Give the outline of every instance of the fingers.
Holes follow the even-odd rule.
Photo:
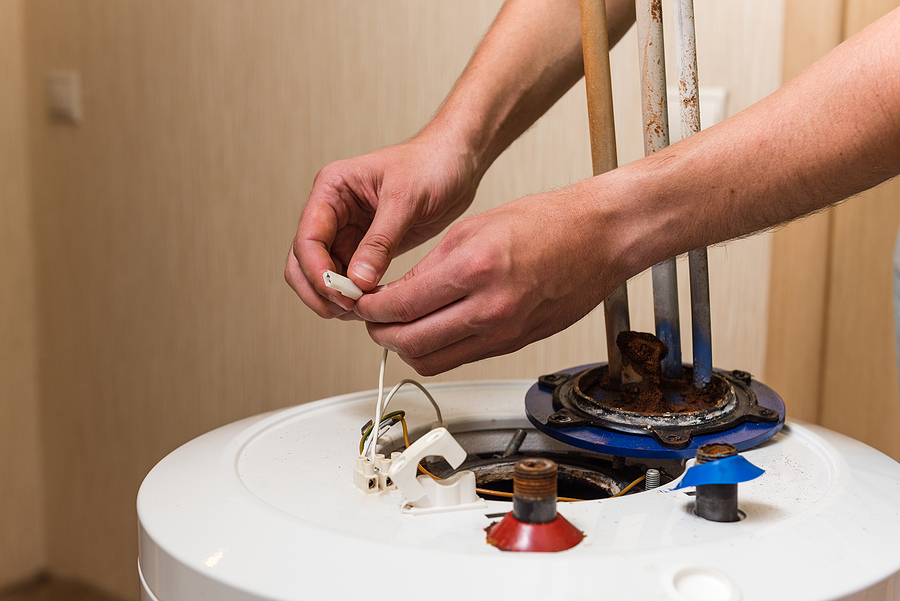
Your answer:
[[[409,323],[436,312],[466,297],[471,288],[472,280],[466,277],[454,257],[446,256],[444,247],[441,243],[400,280],[389,283],[375,293],[363,296],[356,305],[355,312],[366,321],[378,323]]]
[[[404,236],[413,224],[417,217],[415,205],[408,197],[400,197],[407,192],[399,192],[395,186],[392,190],[391,184],[386,182],[373,221],[350,259],[347,273],[362,290],[369,291],[377,286],[397,252],[398,247]]]
[[[317,289],[312,286],[301,269],[293,246],[287,258],[284,272],[285,280],[304,302],[308,306],[320,316],[326,318],[354,319],[359,318],[351,311],[353,301],[345,298],[337,292],[331,292],[327,297],[322,295]]]
[[[515,351],[531,341],[531,330],[520,330],[514,325],[495,321],[495,315],[482,313],[473,307],[476,303],[463,300],[408,324],[380,324],[367,322],[367,328],[371,338],[381,346],[397,353],[399,357],[423,376],[433,376],[470,362]]]
[[[306,305],[325,318],[342,317],[349,319],[357,319],[346,315],[353,309],[354,301],[327,287],[322,276],[329,269],[343,274],[345,265],[362,236],[358,225],[352,222],[348,206],[354,203],[343,179],[330,173],[333,169],[329,166],[317,175],[309,200],[304,208],[285,268],[285,279]]]

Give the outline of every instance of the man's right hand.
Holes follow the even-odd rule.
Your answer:
[[[418,245],[440,232],[467,209],[474,197],[480,178],[470,157],[420,135],[407,143],[382,149],[356,158],[331,163],[317,174],[285,266],[285,279],[303,301],[321,317],[353,319],[353,301],[326,287],[323,280],[323,272],[330,270],[347,275],[364,291],[371,291],[378,284],[394,256]]]

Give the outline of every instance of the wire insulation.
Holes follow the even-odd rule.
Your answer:
[[[613,498],[622,496],[629,492],[636,486],[645,480],[646,475],[642,475],[627,486],[619,492],[612,496]]]
[[[402,420],[405,415],[405,411],[399,410],[384,415],[382,419],[382,425],[389,421],[394,421],[390,425],[394,424],[398,421]],[[370,425],[364,430],[359,446],[359,452],[360,456],[364,455],[363,449],[365,444],[369,437],[373,429],[374,425]],[[404,430],[405,428],[405,419],[404,421]]]
[[[379,373],[378,394],[375,417],[373,425],[378,424],[380,428],[382,412],[383,410],[382,401],[384,393],[384,375],[388,353],[388,349],[384,349],[381,361]],[[378,435],[373,436],[369,446],[368,455],[370,460],[374,462]]]
[[[442,414],[436,401],[426,388],[418,381],[410,379],[404,379],[394,386],[385,398],[382,410],[386,410],[388,405],[402,386],[408,384],[416,386],[428,399],[434,408],[436,415],[439,428],[443,423]]]
[[[418,388],[426,397],[433,406],[437,418],[437,422],[439,427],[443,425],[443,420],[441,411],[439,406],[434,398],[426,388],[420,382],[410,379],[403,379],[390,390],[386,396],[384,393],[384,375],[388,354],[388,350],[384,348],[379,371],[378,396],[376,403],[376,415],[373,423],[380,423],[386,419],[382,416],[386,410],[388,405],[402,386],[409,384]],[[368,441],[368,446],[361,450],[360,454],[368,456],[369,460],[374,461],[378,439],[381,435],[377,435]]]

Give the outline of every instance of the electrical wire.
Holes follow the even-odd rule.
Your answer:
[[[402,380],[392,388],[388,394],[384,396],[384,375],[388,354],[388,350],[384,348],[379,371],[378,396],[376,403],[376,414],[373,424],[378,423],[379,424],[384,421],[383,415],[386,410],[388,405],[403,385],[410,384],[416,386],[427,398],[434,408],[439,426],[443,425],[442,413],[436,401],[426,388],[420,382],[410,379],[406,379]],[[374,462],[374,458],[376,449],[378,436],[374,436],[368,443],[368,448],[360,451],[360,455],[367,455],[370,460]]]
[[[623,496],[631,490],[636,486],[645,480],[646,476],[642,475],[627,486],[614,495],[612,495],[613,498]]]
[[[390,421],[392,425],[401,420],[405,415],[405,411],[399,410],[384,415],[382,419],[382,425]],[[374,424],[370,424],[364,429],[359,446],[359,453],[361,456],[364,454],[363,450],[365,444],[374,428]],[[406,428],[404,419],[404,429]]]
[[[382,356],[379,373],[378,396],[376,406],[375,418],[373,422],[373,427],[380,427],[382,420],[382,414],[383,410],[382,401],[384,394],[384,376],[388,352],[389,351],[385,348]],[[378,436],[377,432],[370,443],[368,453],[370,461],[374,462]]]
[[[395,395],[403,385],[409,384],[417,387],[428,399],[434,408],[437,418],[438,426],[442,426],[443,422],[442,415],[439,406],[433,397],[429,392],[422,384],[415,380],[409,379],[404,379],[394,386],[385,398],[383,409],[384,411]]]
[[[359,452],[361,456],[368,455],[369,460],[374,462],[377,439],[381,436],[377,434],[369,439],[371,433],[375,428],[377,423],[380,432],[380,424],[386,421],[398,418],[401,423],[405,445],[408,449],[410,445],[408,433],[408,428],[405,418],[405,412],[401,410],[386,414],[384,412],[396,393],[406,384],[414,385],[425,395],[434,408],[439,426],[443,425],[442,415],[439,406],[433,397],[423,385],[417,381],[410,379],[403,379],[392,388],[387,395],[384,395],[384,376],[388,354],[388,350],[384,349],[379,370],[378,395],[376,406],[375,418],[371,425],[365,431],[360,441]],[[506,498],[513,498],[513,493],[476,488],[476,492],[483,494]],[[644,480],[646,476],[642,475],[617,493],[612,498],[625,495]],[[418,469],[435,480],[443,480],[430,472],[419,463]],[[585,500],[568,497],[557,497],[557,501],[570,502],[576,502]],[[364,451],[367,440],[369,441],[368,449]],[[664,471],[660,470],[662,474],[669,476]]]

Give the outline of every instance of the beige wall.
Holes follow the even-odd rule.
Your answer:
[[[143,475],[173,447],[203,432],[246,415],[350,391],[375,387],[379,353],[360,325],[320,321],[295,298],[280,276],[284,258],[314,173],[327,162],[408,138],[427,120],[450,87],[500,5],[500,1],[418,2],[156,0],[152,2],[29,0],[25,9],[33,150],[33,201],[38,239],[40,353],[50,566],[57,572],[86,579],[126,598],[136,598],[134,498]],[[781,2],[697,0],[702,85],[725,85],[729,91],[729,114],[773,90],[780,80]],[[472,211],[481,211],[512,198],[583,179],[590,173],[584,89],[579,85],[503,156],[485,180]],[[762,374],[770,241],[760,236],[711,253],[716,363]],[[529,378],[563,367],[604,359],[602,317],[599,310],[564,333],[518,353],[455,370],[444,379]],[[636,76],[637,53],[633,31],[613,55],[622,163],[639,157],[641,149]],[[45,73],[58,69],[79,70],[84,88],[84,122],[76,128],[48,122],[42,104]],[[634,326],[652,329],[648,276],[633,286]],[[398,260],[391,275],[400,275],[425,249]],[[387,376],[391,382],[411,372],[395,360]]]
[[[0,147],[0,459],[0,588],[18,580],[32,576],[45,566],[44,540],[42,522],[43,512],[38,424],[37,336],[36,331],[34,249],[28,182],[28,144],[25,123],[25,67],[23,54],[24,0],[0,0]]]
[[[900,182],[893,180],[833,209],[791,225],[776,234],[773,250],[771,316],[767,369],[771,383],[795,409],[793,416],[811,420],[870,444],[895,458],[900,459],[900,410],[892,290],[892,254],[900,221]],[[895,0],[790,0],[787,5],[785,77],[793,76],[831,48],[900,4]]]
[[[900,460],[900,409],[893,307],[892,257],[900,221],[900,181],[896,178],[834,209],[829,262],[827,337],[823,359],[821,421],[823,425],[864,441]],[[845,4],[844,37],[850,37],[878,18],[900,5],[897,0],[851,0]]]

